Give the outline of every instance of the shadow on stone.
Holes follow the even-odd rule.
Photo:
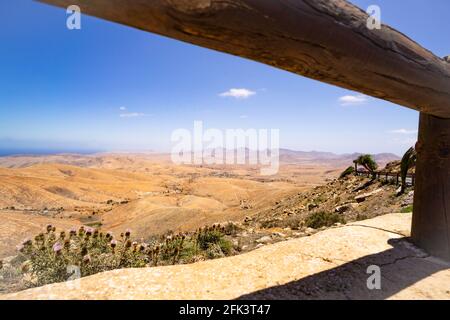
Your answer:
[[[430,257],[410,243],[407,238],[389,240],[388,243],[394,248],[375,254],[366,256],[342,265],[286,284],[265,289],[241,296],[237,299],[293,299],[298,300],[333,299],[386,299],[419,281],[450,267],[450,265]],[[371,274],[367,274],[367,268],[372,265],[378,265],[381,269],[381,290],[370,290],[367,286],[367,280]]]

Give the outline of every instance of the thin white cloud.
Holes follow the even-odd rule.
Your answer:
[[[127,110],[127,108],[123,106],[119,108],[122,112],[123,111]]]
[[[368,97],[364,95],[346,95],[344,96],[343,96],[338,99],[342,107],[343,106],[347,106],[360,105],[365,103],[368,101]]]
[[[390,141],[391,143],[392,144],[399,145],[414,146],[417,141],[417,139],[411,138],[395,138]]]
[[[257,93],[248,89],[243,88],[237,89],[239,88],[233,88],[229,90],[220,94],[219,95],[219,96],[224,97],[230,97],[238,99],[246,99],[256,94]]]
[[[246,119],[249,117],[246,115],[240,115],[240,118],[242,119]]]
[[[135,112],[132,112],[128,113],[124,113],[120,114],[120,117],[123,118],[131,118],[140,117],[149,116],[148,114]]]
[[[402,128],[403,129],[397,129],[389,131],[390,133],[399,134],[403,134],[407,135],[412,134],[417,134],[418,132],[418,130],[410,130]]]

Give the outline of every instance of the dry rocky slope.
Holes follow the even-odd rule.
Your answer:
[[[124,269],[107,272],[84,278],[75,282],[53,284],[16,293],[0,296],[1,299],[241,299],[450,299],[450,264],[428,256],[408,242],[407,238],[411,222],[411,215],[407,213],[385,215],[368,220],[331,228],[309,236],[264,246],[251,252],[236,256],[191,264],[139,269]],[[381,290],[369,290],[366,285],[368,276],[367,269],[370,265],[378,265],[381,269]]]

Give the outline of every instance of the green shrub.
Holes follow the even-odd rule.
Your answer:
[[[226,236],[227,235],[235,236],[241,229],[238,225],[230,221],[231,222],[227,222],[223,227],[223,232]]]
[[[401,209],[401,213],[409,213],[413,212],[413,205],[410,205]]]
[[[341,179],[345,177],[354,173],[355,173],[355,168],[353,166],[349,166],[348,168],[343,171],[339,177],[339,179]]]
[[[197,239],[199,247],[203,250],[207,250],[210,246],[210,245],[215,244],[219,245],[224,244],[228,241],[224,239],[224,234],[222,230],[218,226],[214,226],[210,228],[206,227],[204,229],[200,229],[197,235]]]
[[[229,255],[232,253],[233,249],[233,244],[228,240],[224,238],[222,238],[219,242],[218,244],[221,250],[225,255]]]
[[[330,213],[322,211],[320,212],[316,212],[312,214],[306,218],[305,223],[306,226],[311,228],[318,229],[322,227],[328,227],[333,225],[336,223],[345,223],[345,219],[338,214],[336,213]]]
[[[214,243],[211,243],[206,251],[206,254],[209,259],[211,259],[220,258],[225,256],[219,245]]]
[[[358,221],[367,220],[368,218],[368,216],[364,214],[358,213],[356,217],[356,221]]]

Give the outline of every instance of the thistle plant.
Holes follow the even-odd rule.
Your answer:
[[[144,252],[138,251],[133,251],[128,244],[129,240],[121,241],[114,240],[112,234],[105,236],[96,229],[81,227],[77,230],[71,229],[68,237],[65,231],[61,231],[58,235],[54,226],[48,225],[43,233],[38,234],[33,241],[29,239],[24,240],[18,248],[20,254],[29,262],[30,268],[25,273],[30,273],[32,281],[28,285],[41,285],[54,282],[66,281],[70,276],[67,272],[67,267],[71,265],[80,267],[81,276],[86,276],[100,272],[125,267],[144,267],[148,262],[147,257]]]
[[[203,228],[193,233],[168,234],[155,241],[148,242],[132,240],[132,231],[126,230],[117,240],[111,232],[104,233],[97,229],[82,226],[78,228],[73,228],[68,231],[61,231],[57,232],[54,226],[48,225],[43,232],[35,236],[34,240],[26,239],[18,246],[19,254],[25,262],[23,272],[27,277],[29,286],[39,286],[50,283],[66,281],[72,275],[67,272],[69,266],[78,266],[82,277],[105,271],[122,268],[134,268],[183,263],[188,263],[199,260],[224,256],[232,253],[232,245],[225,237],[226,228],[219,225]]]

